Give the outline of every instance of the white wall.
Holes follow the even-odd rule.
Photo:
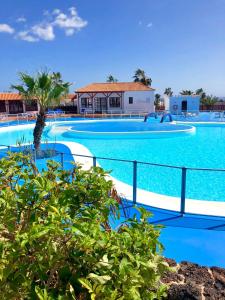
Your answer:
[[[130,91],[124,93],[124,105],[123,110],[125,113],[138,112],[153,112],[155,111],[154,102],[154,91]],[[129,97],[133,97],[133,104],[129,104]]]
[[[164,102],[165,110],[170,110],[170,97],[168,95],[164,94],[163,96]]]
[[[79,98],[78,109],[79,111],[77,112],[81,112],[83,108],[81,105],[81,98],[90,98],[90,95],[86,93],[81,93],[83,94],[79,94]],[[93,108],[89,107],[91,108],[85,108],[85,112],[87,113],[91,113],[93,112]]]
[[[108,112],[117,113],[122,113],[120,112],[128,113],[149,112],[153,112],[155,111],[154,104],[154,91],[129,91],[131,92],[126,92],[122,93],[121,107],[110,107],[108,99]],[[90,98],[90,97],[87,93],[83,93],[83,94],[79,96],[79,108],[81,112],[81,98]],[[86,108],[85,111],[86,113],[90,113],[94,112],[95,105],[92,110],[92,108]],[[104,97],[106,96],[102,93],[97,93],[94,98],[94,99],[100,97]],[[120,96],[116,93],[112,93],[109,97],[118,97]],[[129,104],[129,97],[133,97],[133,104]]]
[[[165,106],[165,109],[170,111],[172,113],[181,113],[182,109],[182,101],[187,101],[187,111],[194,112],[198,112],[200,107],[200,96],[178,95],[180,96],[173,96],[169,97],[169,100]]]

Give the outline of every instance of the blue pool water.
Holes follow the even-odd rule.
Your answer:
[[[225,126],[207,125],[198,125],[193,135],[181,135],[150,139],[112,139],[107,138],[103,139],[93,139],[86,138],[78,139],[74,137],[67,137],[66,140],[79,142],[87,147],[95,156],[113,157],[125,159],[136,160],[181,166],[194,167],[225,168],[225,161],[224,157],[225,149]],[[176,228],[168,227],[163,230],[160,239],[165,247],[165,256],[173,258],[178,261],[187,260],[209,266],[216,265],[225,267],[224,247],[225,237],[224,232],[192,229],[186,228]],[[138,187],[172,195],[179,195],[180,191],[180,182],[179,171],[157,167],[146,167],[138,165]],[[196,199],[205,199],[221,201],[225,200],[224,194],[225,188],[225,173],[209,172],[206,173],[198,171],[188,175],[187,190],[188,196],[192,195]],[[14,144],[22,138],[31,143],[33,138],[32,129],[22,129],[15,126],[13,131],[0,132],[0,144]],[[125,164],[114,162],[99,160],[100,164],[107,169],[113,169],[113,176],[132,184],[132,168],[131,164]],[[65,140],[65,135],[62,131],[57,133],[46,128],[43,140],[60,141]],[[74,126],[74,123],[67,123],[68,127]],[[61,150],[64,152],[68,151],[62,146]],[[101,126],[105,129],[105,123]]]
[[[46,128],[43,140],[60,141],[74,141],[82,144],[88,148],[93,155],[103,157],[111,157],[115,158],[180,166],[199,168],[225,168],[225,161],[224,157],[225,149],[225,125],[200,125],[195,126],[196,130],[194,134],[175,135],[161,138],[160,136],[152,139],[132,136],[132,138],[117,139],[108,137],[100,139],[96,136],[91,138],[87,135],[86,137],[79,138],[75,136],[67,135],[68,129],[59,132]],[[138,187],[144,189],[154,192],[178,197],[180,196],[181,178],[181,170],[154,166],[143,165],[138,164]],[[225,172],[207,171],[187,171],[187,198],[205,200],[225,201]],[[95,127],[94,123],[77,123],[72,122],[56,125],[71,128],[82,128],[86,130],[91,129],[106,131],[109,130],[130,130],[127,124],[129,122],[120,121],[100,122],[98,121]],[[126,163],[102,160],[97,161],[107,170],[113,170],[112,175],[125,183],[132,184],[132,163]],[[32,142],[32,129],[19,129],[12,132],[0,132],[0,144],[15,144],[16,140],[20,139],[23,135],[27,142]],[[130,126],[136,126],[136,128],[140,128],[152,126],[139,120],[129,121]]]
[[[71,129],[75,131],[91,132],[102,133],[100,132],[109,133],[114,132],[118,133],[125,132],[135,132],[162,131],[177,130],[181,130],[190,129],[190,126],[186,125],[178,125],[167,123],[159,123],[157,120],[153,122],[143,122],[143,120],[137,121],[131,121],[133,120],[120,122],[116,121],[108,120],[106,121],[96,121],[84,122],[78,123],[71,128]]]

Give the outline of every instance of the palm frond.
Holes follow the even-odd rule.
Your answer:
[[[25,73],[20,72],[19,75],[20,79],[23,84],[27,89],[28,90],[31,92],[33,92],[33,91],[35,87],[35,79],[29,75]]]
[[[11,85],[11,88],[18,91],[19,93],[19,94],[23,95],[27,94],[27,92],[22,85]]]

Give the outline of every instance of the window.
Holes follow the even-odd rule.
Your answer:
[[[26,111],[34,111],[38,110],[37,101],[31,100],[29,100],[25,102]]]
[[[109,99],[109,103],[110,107],[118,107],[116,108],[120,107],[120,97],[110,97]]]
[[[90,98],[81,98],[81,107],[84,108],[92,108],[92,102]]]
[[[133,104],[133,97],[129,97],[129,104]]]

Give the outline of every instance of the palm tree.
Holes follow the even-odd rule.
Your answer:
[[[170,98],[173,94],[173,92],[171,88],[169,87],[165,89],[164,94],[168,95]]]
[[[42,135],[45,125],[46,115],[46,111],[48,107],[52,104],[59,102],[62,97],[68,93],[69,89],[70,83],[62,81],[61,74],[59,73],[51,73],[44,71],[42,72],[38,72],[36,76],[33,77],[28,74],[23,72],[19,73],[20,85],[12,85],[12,88],[16,90],[27,100],[34,99],[37,101],[39,109],[35,126],[33,133],[33,143],[36,150],[38,151],[40,150],[41,140]]]
[[[218,103],[219,98],[211,95],[209,97],[209,95],[205,97],[206,98],[201,99],[201,104],[205,106],[206,106],[207,109],[211,109],[214,105],[217,101]]]
[[[200,95],[204,92],[202,88],[198,88],[200,89],[197,89],[195,93],[196,95]]]
[[[190,90],[183,90],[179,93],[182,95],[193,95],[194,93]]]
[[[110,74],[107,78],[106,82],[113,83],[119,82],[118,81],[114,76]]]
[[[140,69],[138,69],[135,71],[135,75],[133,76],[134,80],[134,82],[140,82],[147,86],[151,86],[152,80],[151,78],[146,76],[145,71]]]
[[[154,104],[157,109],[160,105],[161,94],[160,96],[160,94],[155,94],[155,99]]]
[[[200,88],[196,90],[195,94],[198,95],[199,95],[201,100],[205,98],[206,96],[206,94],[202,88]]]

